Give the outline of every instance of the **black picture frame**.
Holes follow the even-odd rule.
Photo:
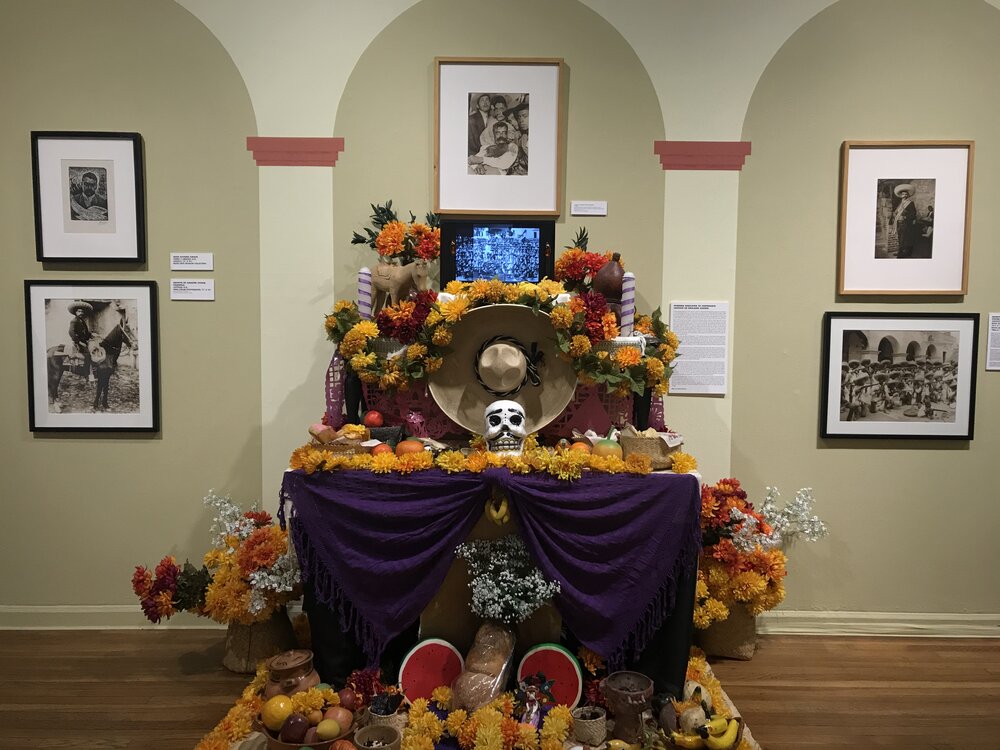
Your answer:
[[[538,279],[518,278],[501,279],[509,282],[526,281],[537,281],[554,275],[555,251],[555,220],[546,219],[479,218],[467,217],[459,219],[442,218],[440,224],[441,234],[440,281],[442,290],[448,282],[461,277],[458,266],[458,245],[463,237],[471,237],[476,230],[490,232],[502,231],[509,228],[537,233],[537,243]],[[483,278],[493,278],[493,274],[486,274]]]
[[[955,313],[825,312],[823,320],[822,385],[819,434],[824,438],[973,440],[974,426],[979,327],[979,313]]]
[[[31,148],[36,252],[36,259],[41,262],[80,263],[146,263],[145,187],[143,141],[139,133],[127,132],[54,131],[31,131]]]
[[[156,281],[104,280],[43,280],[24,281],[29,424],[31,432],[159,432],[160,426],[159,359],[157,292]],[[89,339],[86,356],[72,343]]]

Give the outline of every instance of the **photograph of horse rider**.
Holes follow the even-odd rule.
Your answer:
[[[92,370],[92,361],[88,344],[94,336],[90,329],[86,319],[86,315],[93,312],[93,308],[89,303],[82,301],[76,301],[69,305],[69,310],[73,316],[69,326],[69,336],[72,341],[77,352],[84,359],[84,375],[90,383],[95,380]]]

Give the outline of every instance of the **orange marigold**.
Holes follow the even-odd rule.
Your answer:
[[[639,364],[642,359],[642,353],[637,347],[629,346],[617,349],[612,356],[616,364],[621,368],[627,368]]]
[[[281,555],[287,552],[287,534],[278,527],[273,525],[255,529],[241,546],[237,553],[237,563],[243,576],[249,576],[252,572],[272,566]]]
[[[404,248],[404,243],[406,232],[406,225],[399,221],[393,221],[387,223],[382,229],[376,239],[376,250],[379,255],[386,256],[392,256],[400,254]]]

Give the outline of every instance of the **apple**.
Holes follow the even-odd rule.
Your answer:
[[[342,706],[333,706],[326,710],[323,718],[336,721],[340,726],[342,731],[348,731],[353,721],[353,713],[349,710]]]
[[[370,410],[364,415],[363,422],[364,426],[371,428],[383,427],[384,423],[384,419],[381,413],[375,410]]]
[[[315,745],[321,741],[318,735],[316,727],[310,727],[307,731],[305,736],[302,742],[303,746],[308,747]]]
[[[282,727],[278,738],[283,742],[294,744],[301,743],[310,727],[308,719],[303,714],[297,713],[293,713],[287,718]]]
[[[314,710],[309,712],[306,716],[309,721],[310,725],[315,726],[319,724],[324,718],[323,712],[319,710]]]
[[[340,735],[342,731],[340,725],[334,719],[325,719],[316,726],[317,737],[322,741],[330,740],[334,739]]]
[[[341,706],[350,711],[354,711],[357,706],[356,694],[353,689],[346,687],[338,691],[340,703]]]

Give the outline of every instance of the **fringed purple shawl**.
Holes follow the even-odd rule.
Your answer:
[[[464,541],[482,513],[493,486],[501,487],[508,495],[528,551],[547,578],[559,581],[563,590],[554,601],[565,622],[581,643],[607,658],[613,667],[636,658],[673,609],[678,576],[695,570],[700,549],[700,493],[697,479],[690,475],[587,474],[571,483],[543,474],[518,475],[497,467],[483,472],[449,474],[436,469],[404,475],[351,471],[285,473],[279,515],[284,525],[286,499],[293,503],[292,537],[305,580],[313,586],[318,600],[338,612],[343,629],[352,631],[374,665],[386,644],[418,618],[440,587],[455,557],[455,547]]]

